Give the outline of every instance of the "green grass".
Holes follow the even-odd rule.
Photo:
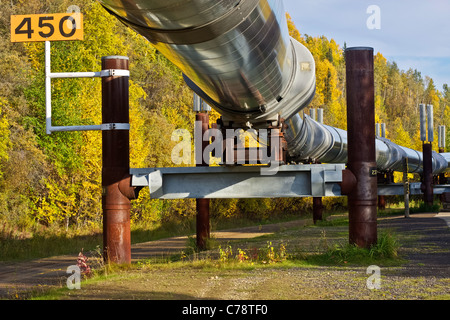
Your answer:
[[[349,222],[348,216],[343,216],[345,217],[340,217],[327,220],[321,220],[317,221],[315,225],[312,227],[325,227],[342,226],[346,226],[350,223]]]
[[[424,203],[421,203],[418,207],[414,207],[410,208],[410,213],[437,213],[440,211],[441,207],[441,205],[437,203],[435,203],[432,205],[431,206]]]
[[[0,261],[24,261],[60,255],[77,254],[81,251],[87,252],[96,250],[98,247],[102,247],[102,234],[101,228],[97,227],[89,228],[85,230],[67,230],[60,228],[45,228],[41,226],[35,230],[27,232],[25,236],[17,232],[12,232],[7,227],[0,228]],[[174,221],[163,223],[134,223],[131,227],[131,238],[132,244],[147,242],[177,236],[187,236],[195,233],[195,219],[186,218],[178,221]],[[298,216],[287,216],[274,219],[267,219],[263,221],[256,221],[242,218],[233,220],[232,219],[215,221],[211,222],[214,230],[260,225],[289,221],[301,218]]]
[[[398,265],[404,262],[398,255],[398,249],[400,248],[400,244],[395,234],[391,231],[383,231],[378,237],[377,244],[369,248],[362,248],[352,244],[346,243],[345,244],[341,243],[330,245],[324,253],[309,256],[305,258],[309,263],[323,265],[343,265],[347,264],[360,265],[381,264],[388,265]]]
[[[1,239],[0,244],[0,261],[23,261],[52,256],[57,255],[61,255],[77,253],[83,250],[86,251],[93,250],[102,243],[102,234],[80,235],[82,236],[61,233],[55,234],[48,234],[40,233],[26,239]]]
[[[41,228],[34,232],[30,232],[25,236],[13,236],[11,232],[0,232],[0,261],[23,261],[59,255],[76,254],[81,251],[88,252],[102,246],[102,238],[101,229],[98,227],[90,230],[67,230],[47,228]],[[159,223],[133,224],[131,238],[133,244],[156,240],[176,236],[183,236],[195,234],[195,219],[183,219],[185,220],[176,221],[163,224]],[[211,221],[214,230],[221,230],[233,228],[268,224],[289,221],[301,218],[298,216],[286,216],[262,221],[256,221],[242,218],[238,219],[216,220]],[[348,217],[344,216],[326,220],[318,221],[314,227],[323,228],[329,226],[343,226],[348,225]],[[401,214],[401,209],[389,209],[379,214],[381,216]],[[218,245],[213,243],[211,248]],[[304,219],[310,217],[302,215]]]
[[[81,231],[71,229],[67,230],[49,228],[36,231],[25,236],[27,237],[11,236],[11,232],[0,234],[0,261],[24,261],[54,256],[70,254],[77,254],[81,251],[87,252],[95,250],[102,245],[103,240],[102,231],[98,227]],[[186,235],[193,232],[195,226],[190,220],[185,223],[168,223],[164,225],[158,224],[144,224],[132,225],[131,236],[132,244],[156,240],[168,237]]]
[[[383,230],[378,236],[377,244],[367,249],[348,244],[348,230],[342,227],[348,226],[348,218],[344,216],[326,221],[321,221],[314,225],[282,231],[276,233],[242,241],[235,241],[224,243],[213,239],[208,252],[200,256],[205,264],[223,268],[255,268],[268,266],[287,267],[315,266],[320,265],[326,266],[365,265],[375,264],[386,265],[400,265],[405,262],[398,254],[400,244],[395,233],[390,230]],[[195,252],[195,239],[191,238],[187,243],[187,247],[183,254],[171,257],[170,261],[175,262],[185,259],[190,262],[198,261],[198,254],[193,261],[187,257]],[[313,235],[315,246],[311,247],[304,243],[297,241],[303,237],[309,237]],[[309,234],[305,232],[309,230],[318,230]]]

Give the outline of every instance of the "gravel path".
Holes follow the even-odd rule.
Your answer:
[[[434,214],[418,214],[412,215],[410,219],[401,218],[380,220],[380,228],[388,228],[393,229],[405,239],[402,243],[401,253],[405,255],[409,262],[403,268],[402,275],[434,277],[441,277],[450,278],[450,229],[446,222],[448,221],[448,214],[442,213],[438,215]]]

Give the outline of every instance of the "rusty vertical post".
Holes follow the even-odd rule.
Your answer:
[[[323,219],[323,204],[322,197],[313,197],[313,221],[315,225],[317,222],[318,221],[322,221]]]
[[[433,175],[432,170],[433,172],[432,163],[432,143],[423,143],[423,179],[421,188],[424,194],[424,201],[427,206],[433,206],[433,196],[434,198],[433,189]]]
[[[408,159],[406,156],[403,162],[403,173],[404,193],[405,213],[405,218],[409,218],[410,216],[410,189],[408,174],[409,170],[408,169]]]
[[[201,250],[206,250],[206,242],[210,237],[210,214],[209,210],[210,204],[210,199],[196,199],[196,208],[197,212],[196,221],[196,236],[197,248]],[[204,141],[203,137],[205,133],[209,128],[209,117],[208,113],[204,112],[205,113],[196,113],[196,121],[197,123],[201,122],[201,127],[202,139],[196,142],[202,145],[200,149],[200,145],[196,146],[196,152],[201,154],[201,163],[197,162],[197,167],[205,166],[209,166],[204,157],[203,152],[210,142]],[[200,159],[198,153],[195,158]]]
[[[105,262],[124,264],[131,264],[130,210],[131,206],[130,198],[133,198],[134,192],[130,185],[129,172],[129,130],[106,130],[102,132],[102,158],[103,162],[102,179],[103,194],[102,198],[103,214],[103,244]],[[129,77],[110,76],[102,78],[102,118],[103,124],[129,124]],[[102,58],[102,70],[129,70],[129,62],[127,57],[111,56]]]
[[[356,187],[348,194],[349,216],[349,242],[360,247],[369,247],[377,243],[377,169],[375,147],[374,76],[374,63],[373,48],[356,47],[347,49],[345,53],[346,63],[347,95],[348,154],[348,168],[356,178]]]
[[[387,184],[388,182],[387,174],[379,172],[377,176],[377,183],[378,185],[383,184]],[[378,198],[378,210],[385,210],[386,208],[386,199],[384,195],[379,195]]]
[[[378,209],[381,210],[385,210],[386,208],[386,199],[384,195],[380,195],[382,196],[378,196]]]

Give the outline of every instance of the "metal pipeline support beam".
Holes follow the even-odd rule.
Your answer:
[[[207,246],[206,244],[208,239],[210,239],[210,199],[198,198],[196,201],[196,209],[197,213],[196,218],[196,238],[197,248],[201,250],[205,250]],[[200,141],[196,141],[195,151],[198,165],[196,167],[207,167],[209,166],[206,162],[203,154],[209,142],[203,139]],[[209,128],[209,116],[207,112],[203,113],[196,113],[196,122],[197,124],[201,123],[201,136],[203,137]]]
[[[433,160],[432,151],[432,143],[423,143],[423,173],[422,175],[423,179],[421,188],[424,194],[424,201],[427,206],[433,206],[433,196],[434,198],[433,189],[433,168],[432,158]]]
[[[318,221],[322,221],[323,219],[323,208],[324,208],[323,204],[322,197],[313,197],[313,221],[315,225],[317,222]]]
[[[131,206],[130,200],[135,198],[134,190],[131,186],[131,181],[129,159],[129,130],[122,130],[118,131],[102,131],[102,159],[103,163],[102,180],[103,194],[102,198],[103,214],[103,248],[105,262],[124,264],[131,264],[130,210]],[[102,113],[103,123],[129,123],[129,77],[108,76],[102,79]],[[129,62],[127,57],[112,56],[102,58],[102,70],[112,69],[129,70]]]
[[[360,247],[368,247],[377,244],[377,170],[375,144],[375,120],[374,87],[374,57],[372,48],[355,47],[347,49],[345,53],[346,63],[347,95],[348,154],[348,169],[355,175],[357,183],[348,196],[349,218],[349,242]]]

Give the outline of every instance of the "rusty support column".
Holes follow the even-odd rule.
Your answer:
[[[403,164],[403,173],[404,193],[405,213],[405,218],[410,218],[410,206],[409,202],[410,198],[410,190],[408,174],[409,170],[408,169],[408,158],[405,158]]]
[[[374,77],[374,57],[372,48],[356,47],[347,49],[345,53],[346,61],[347,96],[348,155],[348,168],[356,178],[356,187],[348,194],[349,216],[349,242],[360,247],[369,247],[377,243],[377,169],[375,147]]]
[[[313,221],[315,225],[317,222],[318,221],[322,221],[323,219],[323,204],[322,197],[313,197]]]
[[[389,174],[385,173],[380,173],[379,171],[378,175],[377,182],[378,185],[383,184],[387,184],[389,183],[387,175]],[[386,199],[384,195],[380,195],[379,197],[378,195],[378,210],[385,210],[386,208]]]
[[[313,197],[313,221],[315,225],[317,222],[318,221],[322,221],[323,219],[323,201],[322,197]],[[320,164],[318,161],[317,164]]]
[[[102,132],[102,158],[103,162],[102,177],[102,184],[103,194],[102,198],[103,214],[103,241],[104,258],[107,263],[131,264],[131,258],[130,211],[131,205],[130,199],[134,198],[134,190],[130,187],[129,162],[129,130],[111,130]],[[119,123],[124,124],[129,123],[129,77],[119,77],[112,76],[102,78],[102,118],[103,124]],[[121,70],[128,70],[129,62],[127,57],[111,56],[102,58],[102,70],[116,69]]]
[[[382,196],[378,196],[378,210],[385,210],[386,208],[386,199],[384,195],[380,195]]]
[[[196,199],[196,208],[197,212],[196,221],[196,236],[197,248],[201,250],[206,250],[206,242],[210,237],[210,199]],[[196,113],[196,122],[201,122],[201,126],[202,137],[209,128],[209,116],[206,112],[204,113]],[[202,153],[201,154],[201,163],[196,162],[198,167],[204,166],[208,166],[203,155],[203,152],[210,142],[205,141],[201,140],[196,142],[202,145],[197,145],[195,149],[197,153]],[[200,159],[198,154],[197,154],[196,159]]]
[[[445,185],[446,183],[446,175],[445,173],[441,173],[439,176],[439,184],[441,185]],[[445,153],[445,149],[442,147],[439,148],[439,153]]]
[[[421,188],[424,194],[424,201],[427,206],[433,206],[433,196],[434,198],[433,189],[432,156],[432,143],[423,143],[423,179]]]

